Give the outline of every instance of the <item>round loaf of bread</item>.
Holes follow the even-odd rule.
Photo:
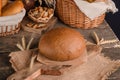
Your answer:
[[[19,1],[14,1],[14,2],[9,4],[2,9],[2,16],[8,16],[16,14],[21,12],[24,7],[23,3],[21,2],[23,1],[21,1],[17,0]]]
[[[86,46],[85,41],[82,35],[77,31],[69,28],[59,27],[60,28],[56,28],[49,31],[44,34],[41,38],[39,44],[39,50],[40,54],[41,54],[49,59],[57,61],[65,61],[75,59],[81,56],[86,50]]]
[[[8,1],[9,0],[2,0],[2,8],[7,5]]]

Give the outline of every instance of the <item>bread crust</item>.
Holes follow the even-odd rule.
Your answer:
[[[2,5],[2,0],[0,0],[0,15],[1,17]]]
[[[16,14],[20,12],[20,10],[21,12],[24,7],[23,3],[22,2],[22,1],[17,0],[19,1],[14,1],[14,2],[9,4],[3,8],[2,12],[2,16],[7,16]]]
[[[2,8],[7,5],[8,1],[9,0],[2,0]]]
[[[60,27],[61,28],[57,28],[50,31],[44,34],[41,38],[39,44],[39,50],[40,54],[41,54],[48,58],[52,60],[59,61],[64,61],[71,60],[77,58],[82,54],[85,52],[86,48],[85,40],[84,39],[82,35],[78,32],[74,30],[73,29]]]

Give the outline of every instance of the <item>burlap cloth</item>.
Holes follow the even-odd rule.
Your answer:
[[[79,65],[73,69],[70,70],[65,72],[64,74],[59,76],[44,75],[40,75],[34,80],[104,80],[112,73],[120,67],[120,60],[118,60],[114,61],[108,58],[103,56],[103,53],[101,53],[101,48],[99,46],[91,45],[87,46],[88,50],[87,48],[88,54],[88,58],[87,56],[88,61],[83,63],[84,64]],[[23,51],[18,52],[14,52],[10,54],[11,59],[10,60],[11,64],[12,62],[12,67],[13,67],[15,71],[19,71],[29,66],[28,65],[28,64],[32,54],[31,51]],[[8,80],[12,80],[13,79],[9,79],[11,78],[11,75]],[[35,65],[33,65],[33,68],[35,68]],[[36,62],[37,64],[39,63],[37,62]]]

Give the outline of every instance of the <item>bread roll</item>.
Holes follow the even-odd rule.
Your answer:
[[[2,0],[2,7],[3,9],[4,5],[5,7],[8,2],[8,0]]]
[[[68,28],[61,28],[63,27],[59,28],[53,29],[48,32],[45,33],[41,38],[39,44],[39,50],[40,54],[41,54],[49,59],[57,61],[64,61],[71,60],[77,58],[83,54],[84,54],[85,50],[86,52],[86,47],[84,38],[83,37],[80,33],[75,30]]]
[[[0,0],[0,16],[1,16],[2,4],[2,0]]]
[[[87,0],[89,2],[91,2],[89,3],[96,1],[94,0]]]
[[[14,2],[9,4],[5,7],[3,8],[2,12],[2,16],[7,16],[16,14],[20,12],[24,7],[23,3],[21,2],[23,1],[14,1]]]

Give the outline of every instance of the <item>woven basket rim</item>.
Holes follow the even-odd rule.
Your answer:
[[[19,32],[20,28],[20,26],[14,30],[10,31],[11,32],[6,32],[0,33],[0,37],[11,35],[12,35]]]
[[[70,25],[71,27],[82,28],[88,29],[91,28],[98,27],[103,21],[105,17],[105,13],[104,13],[97,17],[93,20],[92,20],[85,15],[78,7],[73,0],[58,0],[56,1],[58,5],[56,5],[56,14],[59,18],[60,20],[66,24]],[[72,14],[73,11],[77,13]],[[71,8],[73,9],[70,9]],[[67,12],[64,12],[65,11]]]
[[[14,15],[6,16],[1,16],[0,19],[1,23],[3,21],[14,19],[16,19],[16,17],[23,17],[25,15],[26,11],[24,8],[23,8],[21,12]]]

